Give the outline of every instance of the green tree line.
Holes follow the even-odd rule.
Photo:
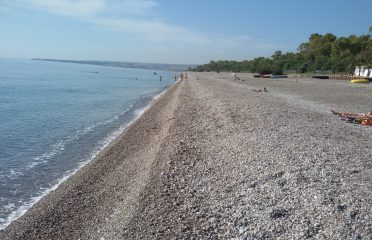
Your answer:
[[[361,36],[352,35],[345,37],[337,37],[330,33],[323,35],[316,33],[310,35],[308,42],[303,43],[298,47],[297,52],[287,52],[277,51],[270,57],[259,57],[252,60],[236,61],[210,61],[210,63],[198,66],[193,70],[198,71],[212,71],[251,72],[256,72],[262,74],[281,74],[285,71],[289,71],[301,73],[323,71],[342,72],[351,72],[357,65],[372,65],[372,25],[369,29],[369,34],[359,35]]]

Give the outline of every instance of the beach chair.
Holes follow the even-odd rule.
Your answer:
[[[366,74],[368,75],[368,68],[365,66],[361,66],[360,69],[360,75],[359,76],[363,77],[367,77]]]
[[[358,66],[355,67],[354,75],[356,76],[360,76],[360,67]]]
[[[369,71],[368,67],[367,69],[365,69],[363,73],[363,77],[368,77]]]

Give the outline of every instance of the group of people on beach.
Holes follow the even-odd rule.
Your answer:
[[[234,74],[235,81],[241,80],[240,77],[237,76],[237,74]]]
[[[267,88],[265,87],[258,89],[251,89],[252,91],[257,92],[268,92]],[[242,80],[240,81],[246,81],[242,79],[235,73],[231,74],[234,76],[234,80],[236,81],[240,80],[238,81]]]
[[[187,73],[181,73],[181,79],[187,79]],[[177,81],[178,77],[178,76],[176,73],[174,76],[174,81]],[[159,76],[160,83],[163,79],[162,75],[159,75]],[[153,74],[156,75],[158,75],[155,71]],[[138,80],[137,78],[136,80]]]
[[[181,75],[181,81],[183,79],[187,79],[187,73],[182,72]]]

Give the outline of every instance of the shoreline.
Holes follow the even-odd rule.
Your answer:
[[[329,239],[368,238],[372,233],[372,213],[370,206],[372,199],[372,162],[372,127],[349,124],[341,120],[325,109],[333,108],[339,111],[363,112],[368,110],[372,101],[372,86],[357,86],[338,81],[319,81],[310,79],[264,80],[251,78],[249,74],[240,76],[244,81],[236,81],[227,73],[188,73],[188,79],[176,83],[160,98],[131,126],[93,161],[30,209],[26,214],[0,233],[1,239],[208,239],[319,238]],[[266,87],[269,92],[254,92],[250,89]]]
[[[31,208],[46,196],[57,189],[57,188],[71,177],[77,173],[83,168],[98,157],[102,151],[114,144],[115,140],[121,136],[127,127],[135,123],[151,106],[153,104],[166,93],[169,89],[175,85],[178,81],[164,88],[161,92],[160,92],[151,97],[150,101],[144,108],[134,110],[135,115],[133,119],[127,123],[124,124],[117,129],[111,134],[101,140],[104,143],[97,149],[93,149],[91,153],[89,158],[83,161],[74,169],[66,173],[59,179],[58,179],[56,184],[40,193],[38,196],[34,197],[29,201],[16,210],[15,210],[7,217],[5,221],[0,228],[0,232],[6,228],[12,223],[24,215]]]

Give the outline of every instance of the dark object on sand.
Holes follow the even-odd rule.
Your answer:
[[[265,74],[267,75],[261,75],[261,78],[271,78],[271,75],[269,74]]]
[[[270,213],[270,217],[273,219],[276,219],[286,217],[288,215],[288,211],[285,209],[275,209]]]
[[[262,88],[261,88],[257,90],[255,89],[251,89],[252,91],[257,92],[268,92],[266,88],[266,87]]]
[[[318,76],[312,76],[312,78],[323,79],[329,79],[329,76],[326,76],[320,75]]]
[[[288,76],[286,75],[272,75],[271,78],[288,78]]]
[[[254,74],[253,77],[256,78],[261,78],[261,74]]]

